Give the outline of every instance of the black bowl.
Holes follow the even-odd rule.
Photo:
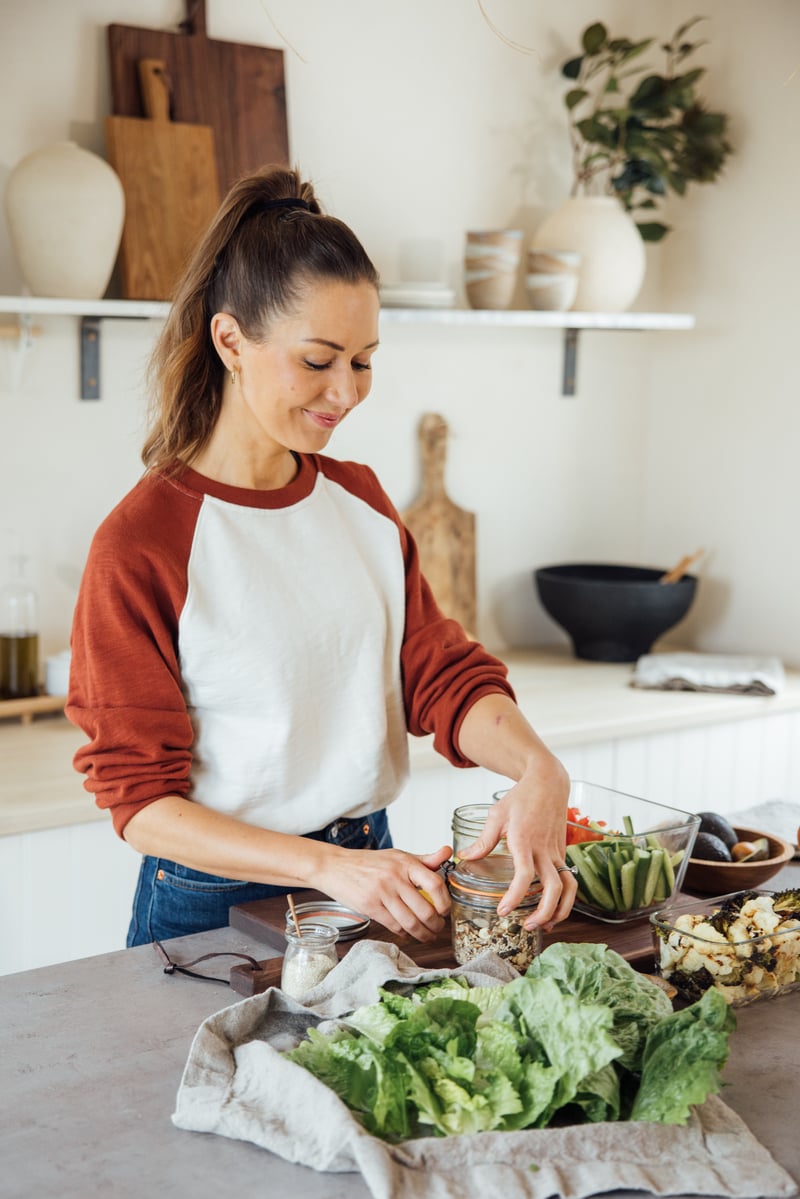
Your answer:
[[[663,584],[658,581],[666,570],[620,565],[596,564],[563,564],[536,569],[533,573],[539,599],[547,614],[568,633],[577,658],[607,662],[631,662],[649,651],[656,640],[686,615],[694,599],[697,583],[696,577],[687,574],[675,583]]]

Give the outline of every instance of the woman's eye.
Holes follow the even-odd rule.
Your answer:
[[[352,362],[353,370],[360,371],[371,371],[371,363]]]
[[[320,363],[305,359],[305,364],[308,368],[314,371],[322,371],[328,369],[331,365],[331,360],[321,363]]]

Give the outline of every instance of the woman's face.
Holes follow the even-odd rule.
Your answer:
[[[366,281],[354,284],[326,281],[310,285],[295,312],[272,320],[262,341],[252,341],[239,334],[226,342],[224,325],[218,325],[218,347],[228,368],[236,371],[236,383],[226,382],[222,414],[230,428],[258,441],[260,448],[270,454],[282,449],[309,453],[323,451],[337,425],[368,395],[371,385],[371,357],[378,344],[379,299],[375,287]],[[213,321],[225,322],[225,315],[220,313]]]

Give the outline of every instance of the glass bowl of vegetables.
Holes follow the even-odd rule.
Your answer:
[[[682,997],[692,1002],[712,987],[720,992],[731,1006],[740,1007],[766,997],[773,997],[800,988],[800,887],[780,891],[744,890],[708,899],[687,899],[669,904],[651,915],[656,967],[663,978],[674,986]]]
[[[660,908],[680,889],[701,819],[695,814],[585,781],[572,781],[568,812],[566,860],[576,875],[578,892],[574,907],[578,911],[605,922],[620,923],[643,917]]]

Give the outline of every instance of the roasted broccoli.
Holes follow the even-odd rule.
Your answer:
[[[783,915],[800,915],[800,887],[796,888],[790,888],[777,892],[773,893],[773,905],[775,910]]]
[[[714,913],[707,918],[707,923],[721,933],[727,935],[729,928],[738,918],[744,903],[751,899],[758,899],[759,892],[752,890],[740,892],[727,898]]]

